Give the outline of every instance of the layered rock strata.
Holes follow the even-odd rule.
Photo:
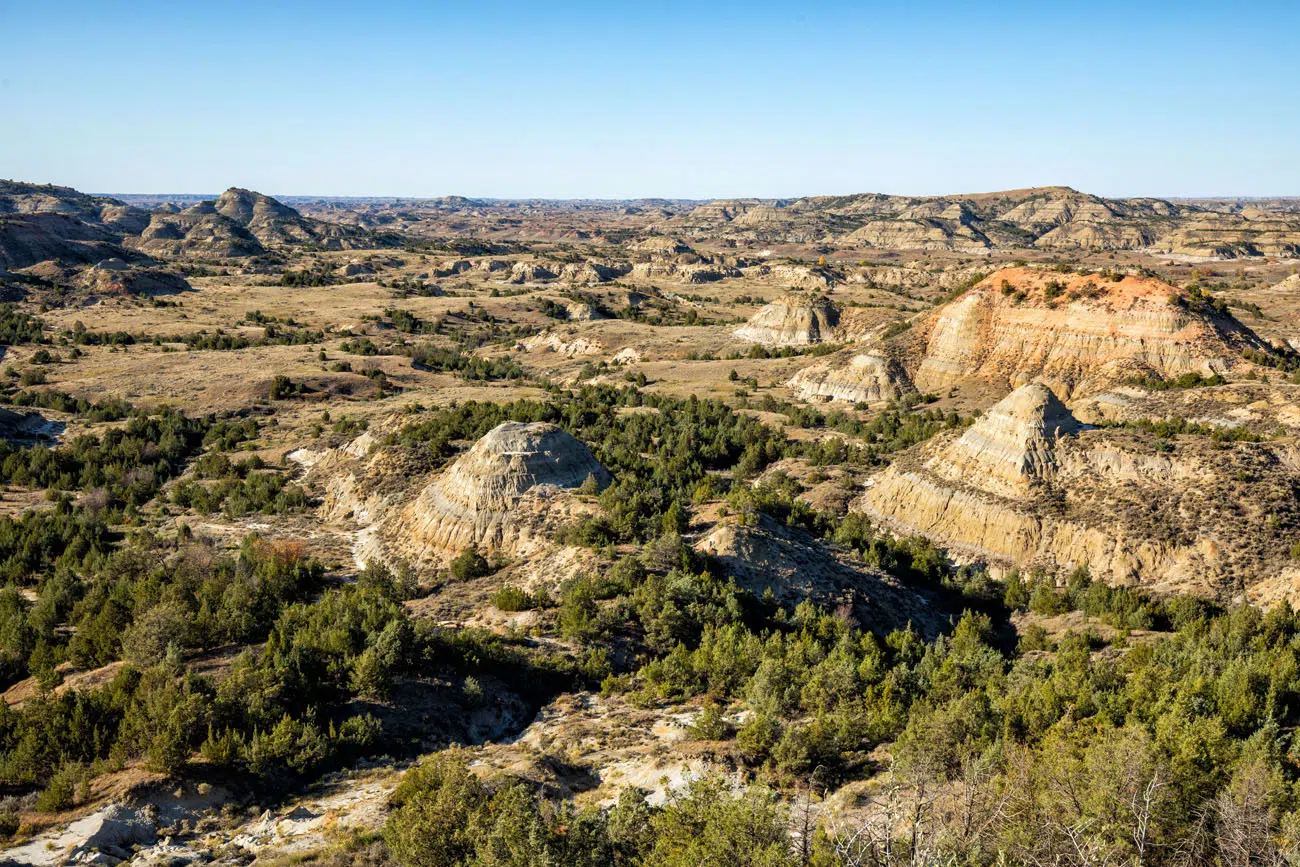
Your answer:
[[[757,343],[774,346],[804,346],[834,339],[835,330],[839,323],[839,308],[827,298],[814,296],[786,295],[767,305],[734,332],[738,337]]]
[[[511,556],[532,552],[545,545],[551,535],[569,516],[570,498],[563,496],[593,477],[599,489],[610,483],[610,476],[584,445],[557,426],[544,423],[506,422],[490,431],[395,515],[379,524],[375,536],[387,549],[413,560],[447,560],[470,546]]]
[[[961,556],[1028,569],[1038,566],[1058,575],[1081,565],[1106,582],[1194,592],[1230,600],[1247,588],[1294,579],[1296,570],[1285,554],[1300,537],[1300,518],[1292,492],[1300,482],[1291,448],[1273,443],[1241,443],[1225,451],[1203,437],[1185,436],[1159,448],[1152,434],[1081,426],[1047,387],[1033,383],[1014,391],[962,434],[943,434],[902,456],[872,481],[853,507],[900,533],[923,535]],[[1242,478],[1271,480],[1252,487],[1250,497],[1242,496]]]
[[[841,400],[853,403],[881,403],[915,392],[903,368],[895,361],[883,355],[868,351],[851,353],[846,361],[842,355],[833,356],[796,373],[788,383],[788,387],[804,400]]]

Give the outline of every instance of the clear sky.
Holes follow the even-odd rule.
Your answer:
[[[212,192],[239,185],[274,194],[541,197],[773,197],[873,191],[926,194],[1062,184],[1106,195],[1300,195],[1300,0],[856,3],[498,2],[450,3],[380,0],[297,2],[81,2],[77,0],[0,0],[0,177],[65,184],[93,192]]]

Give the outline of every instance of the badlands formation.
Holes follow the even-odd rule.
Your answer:
[[[804,346],[832,340],[840,321],[840,310],[830,299],[818,296],[786,295],[770,303],[735,332],[737,336],[756,343],[775,346]]]
[[[610,476],[585,446],[561,429],[550,424],[506,422],[491,430],[426,487],[412,503],[379,527],[378,536],[416,560],[450,559],[470,546],[488,553],[514,557],[532,553],[549,541],[548,532],[558,529],[571,514],[562,510],[569,500],[565,495],[591,479],[597,491],[608,485]]]
[[[1268,352],[1271,347],[1226,313],[1154,277],[1060,274],[1041,269],[1016,267],[997,271],[954,300],[917,319],[900,336],[879,341],[868,351],[850,349],[799,372],[788,384],[801,397],[873,402],[895,398],[909,391],[942,392],[954,387],[973,387],[999,394],[1035,379],[1046,383],[1065,398],[1097,391],[1131,378],[1173,379],[1188,373],[1210,376],[1250,366],[1242,361],[1244,351]]]
[[[1300,209],[1295,202],[1115,200],[1057,187],[941,197],[858,195],[787,200],[574,202],[431,199],[279,200],[237,187],[219,195],[105,197],[59,187],[0,182],[0,420],[5,422],[0,549],[5,727],[36,719],[0,763],[0,828],[24,860],[117,859],[133,854],[84,830],[128,800],[160,806],[132,850],[138,864],[391,863],[376,848],[406,761],[454,742],[490,787],[511,779],[585,807],[611,803],[634,784],[660,803],[693,774],[720,772],[731,786],[828,784],[824,809],[858,813],[911,732],[948,731],[951,717],[909,715],[931,661],[971,648],[998,671],[1040,677],[1071,629],[1116,642],[1091,657],[1102,668],[1173,627],[1162,601],[1187,592],[1218,605],[1300,603],[1300,258]],[[39,714],[73,706],[75,691],[111,708],[74,762]],[[1139,612],[1083,610],[1061,586],[1085,569],[1097,583],[1135,588]],[[137,682],[193,723],[144,736]],[[1015,569],[1068,615],[1009,601],[1003,580]],[[177,797],[175,771],[209,794]],[[932,713],[976,706],[941,694]]]
[[[1157,279],[1125,276],[1117,280],[1073,275],[1064,280],[1043,271],[1011,269],[998,272],[918,326],[908,348],[917,362],[910,369],[917,388],[928,391],[947,388],[963,380],[978,379],[997,386],[1017,386],[1037,376],[1065,394],[1090,390],[1133,375],[1172,379],[1185,373],[1214,374],[1237,367],[1244,349],[1266,349],[1255,336],[1212,308],[1197,310],[1183,293]]]
[[[491,430],[420,489],[411,490],[412,479],[402,477],[401,469],[385,471],[383,453],[371,457],[365,444],[338,452],[343,459],[327,461],[320,471],[333,490],[326,507],[336,515],[350,515],[367,527],[357,554],[362,561],[444,565],[469,548],[490,557],[509,559],[536,555],[553,547],[553,535],[591,507],[574,499],[573,492],[588,483],[593,493],[608,486],[611,476],[584,445],[559,427],[545,423],[504,422]]]
[[[1095,428],[1079,423],[1046,384],[1032,383],[1011,392],[961,435],[941,434],[875,476],[854,507],[901,532],[922,534],[964,556],[1027,570],[1041,568],[1059,576],[1081,566],[1108,583],[1224,597],[1244,586],[1261,599],[1285,592],[1300,573],[1287,554],[1300,539],[1300,515],[1294,493],[1300,483],[1296,450],[1289,444],[1238,442],[1222,448],[1195,437],[1181,437],[1173,448],[1152,434],[1120,428]],[[1267,484],[1245,485],[1243,480],[1267,476]]]
[[[662,228],[688,240],[722,237],[735,241],[791,244],[816,242],[831,247],[947,252],[985,255],[1000,250],[1027,248],[1067,253],[1131,250],[1170,255],[1204,257],[1293,256],[1300,252],[1297,237],[1300,220],[1294,210],[1279,211],[1235,202],[1173,202],[1151,198],[1107,199],[1063,187],[1044,187],[974,195],[915,197],[872,194],[812,197],[789,200],[737,200],[709,202],[665,219]]]
[[[864,351],[855,349],[839,354],[826,362],[807,367],[796,373],[788,382],[790,390],[804,400],[839,400],[853,403],[875,404],[884,403],[916,392],[901,363],[886,355],[868,350]]]

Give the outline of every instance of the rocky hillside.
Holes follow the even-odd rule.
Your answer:
[[[270,197],[256,192],[238,188],[230,188],[213,203],[214,211],[249,232],[264,245],[270,247],[284,245],[307,244],[324,246],[328,249],[352,249],[362,245],[358,243],[366,235],[345,226],[305,217],[296,210]]]
[[[835,355],[797,372],[788,382],[788,387],[804,400],[824,399],[872,404],[893,400],[916,391],[903,367],[897,360],[878,352],[850,350]]]
[[[205,202],[176,213],[162,212],[154,214],[150,223],[134,242],[136,248],[151,255],[163,257],[238,258],[260,255],[267,249],[246,229],[216,212],[212,204]]]
[[[840,318],[839,308],[829,299],[822,296],[796,295],[788,294],[768,304],[735,332],[737,336],[756,343],[775,346],[801,346],[833,340]]]
[[[931,595],[897,581],[882,570],[864,566],[806,533],[781,526],[776,521],[764,520],[753,526],[728,522],[716,524],[696,540],[694,549],[715,559],[728,576],[759,597],[767,593],[791,608],[808,599],[829,609],[849,610],[857,621],[882,634],[910,625],[925,635],[939,634],[943,628],[941,608]]]
[[[148,211],[111,197],[89,195],[68,187],[32,184],[0,179],[0,215],[58,214],[75,218],[80,221],[101,226],[111,231],[124,234],[137,234],[148,224]]]
[[[259,193],[231,188],[216,200],[199,202],[183,209],[165,205],[151,212],[112,198],[91,196],[69,188],[0,181],[0,269],[13,272],[40,266],[37,277],[60,285],[93,288],[103,282],[103,273],[81,274],[82,269],[111,259],[146,268],[158,265],[153,259],[235,259],[260,255],[274,249],[309,246],[325,249],[350,249],[374,245],[375,239],[365,231],[304,217],[292,208]],[[176,279],[157,272],[139,282],[141,286],[176,285]]]
[[[591,478],[597,490],[607,486],[611,477],[584,445],[563,430],[550,424],[506,422],[486,434],[403,507],[385,510],[362,554],[420,562],[445,563],[469,547],[507,556],[538,552],[547,547],[551,534],[570,518],[577,505],[567,494]]]
[[[112,257],[128,258],[132,256],[119,245],[117,237],[99,225],[85,222],[71,215],[55,213],[11,214],[0,214],[0,270],[16,271],[49,261],[72,265],[89,264]]]
[[[112,257],[136,258],[121,247],[122,237],[141,230],[148,222],[148,213],[111,198],[91,196],[66,187],[0,181],[0,269],[15,271],[45,262],[53,262],[63,265],[85,265]]]
[[[1008,268],[992,274],[964,294],[915,322],[909,329],[868,353],[834,356],[798,374],[788,385],[802,396],[866,400],[885,399],[914,388],[931,393],[972,384],[1000,393],[1038,378],[1066,397],[1097,391],[1132,377],[1174,378],[1187,373],[1208,375],[1250,366],[1242,360],[1243,350],[1268,350],[1266,343],[1225,312],[1204,299],[1152,278],[1066,274],[1035,268]]]
[[[943,434],[902,457],[873,480],[854,508],[901,533],[923,535],[961,556],[1026,569],[1040,567],[1059,575],[1081,565],[1108,583],[1145,585],[1163,591],[1187,591],[1228,599],[1241,593],[1269,593],[1268,584],[1300,576],[1285,554],[1300,537],[1300,511],[1291,492],[1300,481],[1294,451],[1290,445],[1244,442],[1223,449],[1204,436],[1184,435],[1168,440],[1130,428],[1093,428],[1079,423],[1047,386],[1035,383],[1019,387],[962,434]]]

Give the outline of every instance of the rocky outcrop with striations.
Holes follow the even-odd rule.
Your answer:
[[[544,423],[506,422],[486,434],[392,518],[381,523],[375,535],[387,550],[412,560],[446,561],[470,546],[514,556],[535,551],[547,544],[549,537],[567,515],[565,493],[582,485],[591,476],[599,487],[607,486],[611,477],[584,445],[557,426]]]
[[[1295,214],[1245,209],[1234,213],[1202,212],[1180,222],[1157,242],[1156,247],[1177,255],[1210,258],[1233,258],[1259,256],[1290,258],[1300,256],[1300,218]]]
[[[1300,221],[1294,213],[1230,203],[1171,201],[1149,198],[1109,199],[1063,187],[1044,187],[987,193],[926,197],[868,194],[810,197],[788,200],[738,200],[709,202],[667,219],[657,231],[693,238],[728,238],[739,242],[816,243],[844,248],[939,250],[980,254],[995,250],[1034,248],[1069,251],[1140,249],[1219,258],[1296,255],[1300,248]]]
[[[803,346],[831,340],[839,323],[840,313],[838,306],[823,296],[785,295],[767,305],[734,332],[739,337],[757,343],[774,346]]]
[[[560,270],[558,276],[561,281],[571,283],[589,285],[604,283],[614,279],[628,272],[631,268],[588,260],[583,262],[565,264]]]
[[[630,245],[629,249],[637,252],[648,253],[655,256],[673,256],[692,252],[691,247],[679,239],[671,236],[653,235]]]
[[[516,344],[516,350],[539,351],[549,351],[572,357],[600,354],[606,349],[599,341],[580,335],[574,329],[564,335],[556,331],[547,331],[528,337]]]
[[[921,262],[913,262],[902,266],[874,265],[861,267],[848,275],[847,282],[890,290],[901,289],[905,291],[935,287],[944,290],[953,289],[974,279],[979,279],[987,274],[987,268],[982,269],[970,266],[958,266],[934,269],[928,268]]]
[[[152,255],[167,257],[196,257],[239,258],[260,255],[267,251],[263,244],[245,228],[215,212],[211,203],[201,203],[178,213],[155,213],[135,244],[137,248]]]
[[[261,193],[239,188],[231,188],[224,192],[213,204],[214,211],[249,232],[267,247],[302,244],[320,245],[328,249],[353,249],[369,245],[369,235],[352,227],[305,217],[295,209]]]
[[[659,261],[653,262],[640,262],[633,265],[629,273],[635,277],[646,279],[672,279],[687,283],[700,284],[716,282],[724,279],[741,277],[744,273],[735,266],[700,263],[687,264]]]
[[[941,307],[911,330],[907,367],[916,386],[923,391],[943,389],[970,378],[1009,388],[1039,378],[1064,395],[1105,386],[1132,375],[1175,377],[1187,372],[1225,372],[1240,364],[1244,348],[1265,349],[1263,341],[1228,315],[1190,302],[1181,291],[1156,279],[1126,276],[1119,280],[1025,268],[1009,268],[994,273],[956,300]]]
[[[148,213],[112,198],[91,196],[69,188],[0,180],[0,270],[18,270],[47,261],[72,268],[110,258],[141,259],[121,246],[124,236],[140,231],[149,221]]]
[[[1191,371],[1205,375],[1249,367],[1242,357],[1245,349],[1268,351],[1268,344],[1228,314],[1187,296],[1183,291],[1153,278],[1065,274],[1034,268],[1010,268],[995,272],[949,303],[940,306],[896,336],[876,342],[868,351],[828,357],[796,375],[788,385],[802,396],[871,401],[917,390],[937,393],[969,382],[1000,393],[1031,381],[1042,381],[1067,399],[1097,393],[1133,377],[1175,378]],[[842,321],[838,336],[849,340],[860,335]],[[867,399],[857,387],[865,379],[870,385]]]
[[[66,187],[0,180],[0,215],[13,214],[23,215],[58,214],[120,234],[134,234],[142,230],[149,220],[148,212],[110,197],[94,196]]]
[[[0,269],[16,270],[51,261],[70,266],[88,264],[114,257],[128,257],[132,255],[117,244],[114,236],[99,226],[84,222],[70,215],[58,213],[0,214]]]
[[[853,508],[900,533],[924,535],[962,557],[1024,568],[1040,567],[1058,575],[1081,565],[1107,583],[1147,585],[1157,590],[1189,591],[1228,600],[1281,581],[1294,588],[1295,568],[1285,553],[1300,537],[1300,517],[1291,489],[1300,482],[1292,447],[1274,443],[1243,443],[1224,450],[1205,437],[1179,436],[1172,448],[1157,448],[1154,435],[1080,425],[1049,389],[1039,383],[1018,388],[962,434],[946,433],[898,457],[890,467],[873,478]],[[1262,478],[1266,473],[1278,484],[1253,485],[1249,496],[1243,496],[1241,478]]]
[[[803,399],[843,400],[854,403],[882,403],[916,391],[898,362],[889,357],[871,352],[857,351],[847,354],[832,356],[796,373],[786,385]]]
[[[961,222],[933,219],[915,219],[871,221],[844,237],[841,243],[847,246],[860,246],[907,250],[941,250],[985,253],[991,245],[990,240],[979,230]]]
[[[1042,384],[1034,383],[1019,388],[989,410],[953,444],[942,459],[935,459],[934,465],[946,473],[961,478],[977,478],[982,488],[1010,497],[1021,496],[1032,486],[1051,476],[1056,471],[1055,444],[1061,435],[1079,432],[1081,426],[1051,390]]]
[[[158,270],[129,264],[112,257],[84,270],[76,277],[74,283],[96,294],[109,295],[145,295],[156,296],[188,291],[192,288],[184,278]]]

